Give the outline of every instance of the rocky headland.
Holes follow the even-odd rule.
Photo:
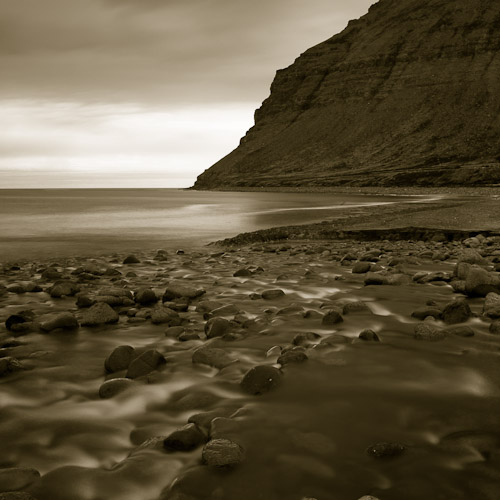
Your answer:
[[[494,185],[500,183],[500,80],[500,3],[486,0],[379,0],[362,18],[350,22],[345,30],[305,52],[289,67],[278,71],[272,84],[270,95],[255,113],[255,125],[249,130],[236,149],[199,176],[194,186],[197,190],[258,187],[303,187],[353,185],[405,186]]]
[[[7,500],[194,500],[203,499],[328,500],[332,498],[383,500],[437,498],[496,500],[500,485],[498,416],[500,412],[500,232],[487,224],[474,229],[416,227],[349,229],[326,224],[278,229],[274,233],[246,235],[198,249],[165,249],[88,258],[78,256],[40,262],[4,262],[0,268],[0,437],[4,449],[0,463],[0,499]]]

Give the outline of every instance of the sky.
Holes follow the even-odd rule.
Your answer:
[[[253,124],[254,111],[269,94],[269,89],[276,71],[289,65],[304,51],[341,31],[349,21],[365,14],[373,0],[0,0],[0,124],[0,188],[123,187],[189,187],[202,172],[237,146],[240,139]]]

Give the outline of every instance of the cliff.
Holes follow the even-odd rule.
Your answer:
[[[272,84],[270,95],[255,113],[255,125],[249,130],[236,149],[199,176],[194,187],[198,189],[293,186],[376,185],[489,185],[500,183],[500,2],[491,0],[379,0],[363,18],[350,22],[343,32],[306,51],[290,67],[278,71]]]

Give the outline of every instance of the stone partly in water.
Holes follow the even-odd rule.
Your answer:
[[[102,384],[99,389],[99,396],[103,399],[107,399],[111,398],[127,389],[135,383],[131,379],[127,378],[115,378],[107,381]]]
[[[202,459],[203,463],[209,466],[222,467],[229,467],[236,466],[245,460],[245,453],[240,444],[228,439],[211,439],[205,446],[202,452]]]
[[[490,292],[486,297],[483,307],[483,314],[488,317],[494,319],[500,318],[500,294]]]
[[[117,323],[119,320],[119,315],[112,307],[107,304],[103,302],[98,302],[90,307],[90,308],[83,312],[81,323],[82,326],[98,326],[100,325]]]
[[[74,331],[79,328],[79,324],[77,319],[72,313],[66,312],[57,315],[51,319],[43,322],[40,325],[41,330],[48,332],[59,329],[60,330],[69,330]]]
[[[158,305],[152,309],[151,314],[151,322],[154,324],[164,324],[170,326],[179,326],[181,323],[181,319],[178,313],[169,307],[165,307],[161,305]]]
[[[285,296],[285,292],[283,290],[279,289],[269,289],[271,290],[267,290],[263,291],[261,295],[263,299],[268,300],[273,300],[281,298]]]
[[[147,287],[143,287],[138,290],[135,294],[135,301],[139,304],[143,305],[147,305],[155,303],[158,301],[158,298],[153,290]]]
[[[197,299],[206,293],[204,289],[195,287],[181,282],[171,282],[166,289],[163,296],[162,300],[163,302],[170,301],[180,298],[185,298],[191,300]]]
[[[189,423],[170,434],[164,439],[163,444],[164,448],[168,451],[191,451],[207,441],[206,436],[194,423]]]
[[[444,308],[441,314],[442,320],[447,324],[454,324],[466,322],[472,315],[472,312],[468,304],[463,300],[456,300],[447,304]]]
[[[125,377],[134,379],[138,377],[147,375],[152,372],[160,368],[166,364],[166,359],[161,353],[156,350],[148,350],[133,360],[130,364]]]
[[[283,366],[287,364],[294,363],[301,363],[309,359],[306,354],[302,349],[298,348],[293,349],[289,350],[280,355],[278,359],[277,358],[277,363]]]
[[[10,374],[24,369],[24,367],[18,359],[13,357],[8,356],[0,359],[0,377],[2,377]]]
[[[217,368],[217,369],[221,369],[229,365],[235,361],[225,350],[217,348],[206,347],[202,347],[196,350],[195,350],[192,356],[192,362],[195,364],[203,364]]]
[[[343,318],[341,314],[337,311],[333,310],[329,310],[322,319],[322,325],[325,326],[333,326],[343,322]]]
[[[219,317],[215,317],[208,320],[205,325],[204,330],[207,337],[208,338],[222,337],[223,336],[231,331],[231,323],[227,320],[223,318]]]
[[[116,347],[106,359],[104,365],[107,372],[112,373],[119,371],[124,370],[128,368],[131,362],[136,356],[135,350],[132,346],[126,345],[123,345]]]
[[[241,388],[246,392],[253,395],[258,395],[266,393],[275,388],[280,384],[282,375],[278,369],[268,365],[261,365],[251,368],[245,375],[240,384]]]
[[[364,341],[374,341],[379,342],[380,340],[379,335],[378,337],[377,333],[370,329],[366,329],[359,333],[358,338]]]
[[[429,341],[438,341],[442,340],[446,338],[446,333],[428,322],[416,324],[414,331],[414,338],[418,340]]]
[[[123,260],[123,264],[136,264],[140,263],[140,260],[134,255],[129,255]]]

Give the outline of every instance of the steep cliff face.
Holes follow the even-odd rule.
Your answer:
[[[286,69],[278,71],[272,84],[270,96],[255,113],[255,123],[235,150],[198,177],[195,188],[206,189],[254,186],[412,185],[475,185],[500,183],[500,0],[379,0],[364,17],[350,23],[343,32],[308,50]]]

